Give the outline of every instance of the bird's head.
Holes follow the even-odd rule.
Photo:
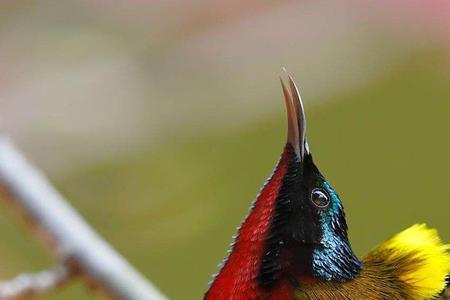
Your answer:
[[[345,281],[356,277],[362,268],[362,264],[352,250],[348,240],[345,216],[340,198],[316,166],[313,161],[306,137],[306,123],[304,110],[299,91],[292,78],[286,74],[286,78],[281,80],[287,111],[288,123],[288,139],[277,167],[258,195],[249,214],[241,226],[230,254],[213,283],[207,295],[207,299],[226,299],[231,295],[246,295],[243,299],[259,299],[268,294],[276,294],[279,299],[291,299],[289,295],[296,285],[307,284],[318,280],[331,281]],[[288,296],[282,298],[283,293]],[[248,295],[257,295],[254,298]]]
[[[261,264],[259,276],[260,283],[270,286],[280,274],[284,272],[295,278],[304,275],[311,275],[316,279],[344,281],[356,276],[363,266],[352,250],[347,235],[347,227],[343,205],[338,195],[313,162],[306,136],[306,122],[303,104],[297,87],[291,76],[286,75],[286,80],[281,80],[287,110],[288,122],[288,140],[281,161],[286,164],[285,169],[275,201],[275,207],[265,243],[265,251]],[[279,168],[274,172],[279,172]]]

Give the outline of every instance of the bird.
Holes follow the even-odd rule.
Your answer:
[[[305,111],[299,90],[292,76],[285,71],[280,78],[287,114],[287,142],[272,174],[263,186],[251,206],[249,213],[239,227],[226,259],[219,266],[219,271],[209,285],[203,300],[386,300],[420,300],[445,299],[444,293],[450,272],[450,245],[442,242],[436,230],[428,227],[424,224],[415,224],[382,242],[361,259],[354,252],[349,241],[346,217],[341,199],[329,182],[314,163],[307,138]]]

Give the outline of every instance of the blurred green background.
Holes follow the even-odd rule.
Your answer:
[[[0,123],[33,162],[37,163],[78,210],[103,236],[172,299],[200,299],[219,263],[225,256],[233,234],[265,179],[269,176],[285,142],[285,116],[278,74],[285,65],[300,84],[307,111],[310,146],[316,162],[340,194],[346,208],[352,244],[361,256],[377,243],[414,223],[423,222],[438,228],[443,239],[450,241],[450,182],[450,5],[448,1],[345,1],[333,3],[322,1],[145,1],[66,1],[4,1],[0,3]],[[46,249],[2,200],[0,204],[0,279],[10,278],[21,272],[41,270],[54,263]],[[41,299],[96,299],[82,282],[75,282]]]

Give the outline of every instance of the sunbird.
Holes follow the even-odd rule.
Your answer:
[[[219,273],[215,277],[204,297],[205,300],[365,300],[420,300],[443,299],[450,267],[450,245],[442,243],[436,231],[423,224],[416,224],[388,239],[373,249],[361,261],[355,254],[348,239],[346,219],[341,199],[314,163],[307,140],[306,123],[304,108],[299,91],[292,77],[286,73],[281,80],[288,120],[288,138],[280,159],[273,173],[263,186],[251,207],[250,212],[239,228],[226,260],[221,264]]]

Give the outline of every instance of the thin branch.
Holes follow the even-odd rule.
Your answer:
[[[13,279],[5,281],[0,281],[0,299],[8,300],[11,299],[23,299],[42,294],[50,290],[52,290],[66,282],[71,278],[71,272],[65,265],[61,264],[51,269],[35,273],[25,273],[20,275]]]
[[[6,136],[0,134],[0,182],[9,199],[20,208],[31,222],[36,225],[39,232],[43,233],[43,237],[51,241],[53,246],[62,261],[70,261],[81,274],[86,276],[113,298],[124,300],[166,300],[167,298],[162,294],[144,277],[137,271],[87,224],[85,220],[72,208],[64,198],[51,184],[46,177],[28,162],[20,152]]]

